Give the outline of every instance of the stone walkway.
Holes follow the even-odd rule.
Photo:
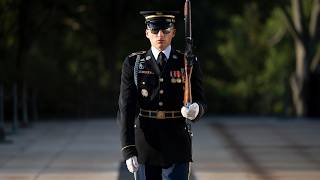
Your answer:
[[[193,141],[194,160],[193,167],[193,179],[200,180],[320,180],[320,120],[303,120],[264,118],[238,118],[212,117],[203,120],[193,125],[194,136]],[[68,120],[35,122],[32,128],[19,129],[18,133],[6,136],[8,140],[12,140],[13,144],[0,144],[0,180],[121,180],[134,179],[121,161],[119,134],[119,130],[114,119],[91,119],[82,121]]]

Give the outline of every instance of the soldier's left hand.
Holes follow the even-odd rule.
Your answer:
[[[181,108],[181,112],[182,116],[188,119],[193,120],[196,118],[199,112],[199,105],[197,103],[193,103],[188,107],[190,108],[188,108],[184,106]]]

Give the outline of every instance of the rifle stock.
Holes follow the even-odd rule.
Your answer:
[[[191,10],[191,4],[190,0],[186,0],[185,2],[184,9],[185,32],[185,47],[184,58],[185,68],[185,72],[184,77],[185,75],[184,94],[184,104],[187,108],[192,102],[191,83],[191,78],[193,62],[194,57],[192,51],[192,46],[193,42],[192,38]]]

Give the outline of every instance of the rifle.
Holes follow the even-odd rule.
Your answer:
[[[191,85],[191,78],[193,63],[194,58],[195,58],[192,52],[193,40],[192,41],[191,14],[191,4],[190,0],[186,0],[185,2],[184,9],[185,33],[185,49],[184,56],[185,72],[184,74],[185,78],[184,97],[184,104],[188,109],[192,102]]]

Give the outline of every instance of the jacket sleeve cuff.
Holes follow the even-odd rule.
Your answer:
[[[135,145],[128,145],[126,146],[121,149],[123,156],[124,160],[126,160],[130,158],[130,157],[137,156],[137,152],[136,147]]]
[[[201,103],[197,102],[199,106],[199,112],[196,118],[193,120],[191,121],[194,122],[199,121],[202,116],[204,115],[205,111],[206,111],[204,107]]]

